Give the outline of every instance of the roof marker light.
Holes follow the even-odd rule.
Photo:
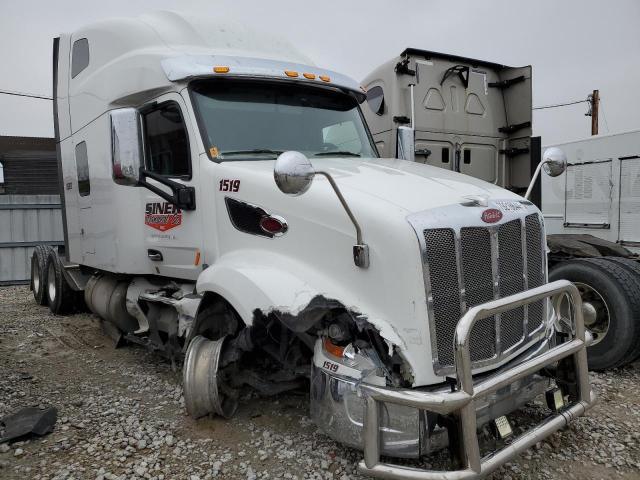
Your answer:
[[[291,77],[298,77],[298,72],[296,71],[289,70],[285,70],[284,72],[286,76]]]
[[[328,75],[319,75],[320,80],[324,81],[325,82],[330,82],[331,79],[330,78]]]
[[[316,78],[316,75],[312,73],[303,73],[303,76],[308,79],[313,80]]]
[[[230,69],[228,66],[214,66],[212,70],[216,73],[228,73]]]

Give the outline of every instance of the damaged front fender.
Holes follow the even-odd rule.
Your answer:
[[[391,324],[369,309],[366,304],[359,304],[360,298],[346,286],[340,284],[334,279],[329,280],[319,276],[304,264],[293,262],[287,257],[265,258],[262,253],[259,260],[244,252],[243,255],[229,255],[201,273],[197,283],[198,293],[212,292],[221,296],[235,309],[245,325],[251,326],[257,313],[264,315],[274,314],[293,332],[305,332],[329,311],[335,309],[343,309],[349,312],[356,322],[367,322],[377,329],[382,338],[386,341],[390,350],[394,345],[404,351],[405,343]]]

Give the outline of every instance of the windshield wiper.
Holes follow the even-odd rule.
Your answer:
[[[314,156],[346,156],[357,157],[361,157],[361,155],[360,154],[348,151],[326,151],[328,152],[323,152],[315,153]]]
[[[227,155],[238,155],[259,154],[264,154],[279,155],[283,153],[283,151],[274,150],[268,149],[251,149],[253,150],[248,150],[226,151],[220,152],[219,155],[223,157]]]

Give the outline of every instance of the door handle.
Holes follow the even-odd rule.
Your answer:
[[[162,253],[157,250],[152,249],[148,249],[147,252],[148,258],[153,261],[163,261],[163,258]]]

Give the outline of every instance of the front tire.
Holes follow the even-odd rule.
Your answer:
[[[572,260],[558,264],[549,274],[549,281],[564,279],[574,282],[583,296],[586,329],[594,334],[595,342],[587,349],[589,368],[593,370],[604,370],[622,366],[630,362],[640,354],[640,278],[623,265],[606,258]]]

